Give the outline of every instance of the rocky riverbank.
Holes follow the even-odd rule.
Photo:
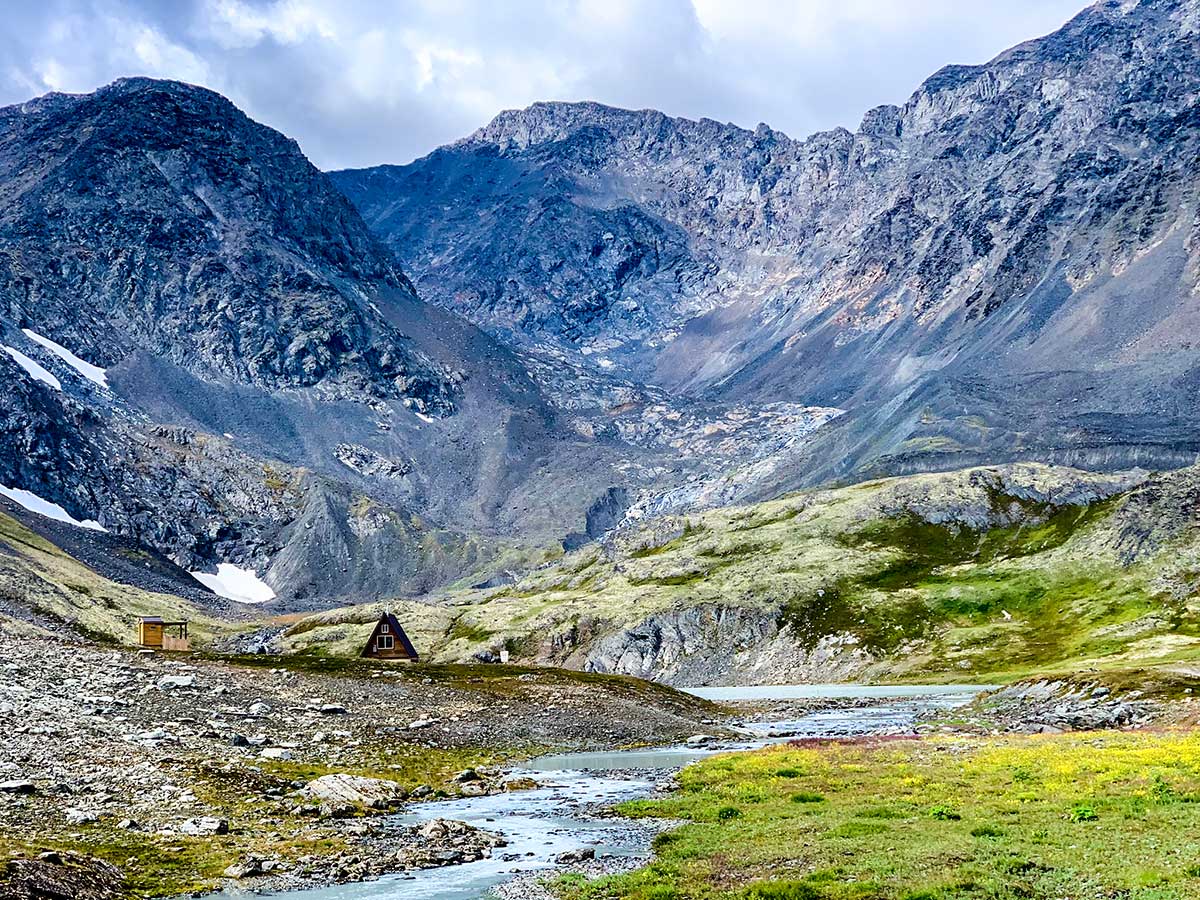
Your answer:
[[[529,786],[503,776],[500,764],[545,749],[583,749],[680,741],[717,715],[709,704],[666,689],[625,679],[488,667],[401,667],[322,660],[220,660],[150,654],[0,630],[0,852],[11,864],[0,873],[0,898],[32,896],[38,878],[51,878],[65,851],[115,866],[120,873],[119,895],[162,895],[210,889],[222,883],[291,886],[337,882],[482,858],[499,846],[493,834],[448,821],[415,829],[390,827],[381,814],[424,799],[487,794]]]

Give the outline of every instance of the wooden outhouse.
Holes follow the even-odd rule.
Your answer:
[[[376,624],[360,656],[371,658],[408,661],[414,662],[418,661],[418,655],[407,635],[391,612],[384,612]]]
[[[168,622],[157,616],[140,617],[138,629],[138,644],[143,647],[174,651],[186,651],[190,649],[188,634],[188,625],[187,621]]]

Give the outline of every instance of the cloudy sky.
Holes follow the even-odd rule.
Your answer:
[[[313,162],[325,169],[410,160],[476,129],[499,111],[546,99],[592,99],[626,107],[653,107],[675,115],[713,118],[751,127],[762,121],[797,137],[838,125],[855,128],[865,110],[881,103],[902,102],[923,79],[945,63],[981,63],[1014,43],[1054,30],[1086,3],[1080,0],[668,0],[188,0],[6,0],[0,42],[0,104],[15,103],[52,90],[82,93],[126,74],[168,77],[205,85],[227,95],[251,115],[296,138]]]

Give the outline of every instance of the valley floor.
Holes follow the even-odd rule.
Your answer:
[[[550,749],[602,749],[679,742],[699,732],[720,735],[731,710],[637,679],[505,666],[412,666],[319,657],[212,657],[157,654],[34,635],[9,625],[0,635],[0,900],[61,896],[82,900],[169,896],[233,885],[273,891],[352,881],[481,859],[503,844],[487,828],[440,820],[407,827],[380,815],[409,801],[523,790],[532,784],[504,773],[517,760]],[[620,806],[624,816],[682,821],[655,840],[655,858],[644,869],[617,872],[601,858],[547,886],[565,900],[920,900],[1045,898],[1175,900],[1200,896],[1200,732],[1194,731],[1196,673],[1173,669],[1078,676],[1010,685],[968,709],[936,714],[915,737],[796,741],[769,749],[717,755],[682,771],[677,792]],[[792,720],[826,701],[787,701],[742,712],[760,721]],[[314,790],[330,776],[351,776],[330,796]]]
[[[493,792],[521,787],[503,779],[498,764],[547,749],[588,749],[680,741],[720,713],[701,700],[634,679],[505,667],[413,666],[349,660],[174,657],[5,631],[0,625],[0,861],[0,898],[43,896],[66,878],[72,897],[163,896],[201,890],[241,876],[270,875],[276,887],[354,880],[386,872],[469,859],[488,848],[488,835],[449,828],[446,833],[381,832],[367,813],[403,799]],[[396,784],[378,798],[322,798],[304,790],[315,779],[332,773],[381,778]],[[95,880],[91,893],[77,885]]]

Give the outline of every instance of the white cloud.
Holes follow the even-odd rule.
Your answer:
[[[693,117],[706,116],[751,127],[762,121],[797,137],[837,125],[855,127],[865,110],[884,102],[902,102],[921,80],[946,63],[980,63],[1016,42],[1053,30],[1081,6],[1083,0],[993,0],[971,4],[947,0],[529,0],[498,3],[479,0],[204,0],[51,0],[14,5],[0,39],[0,102],[19,102],[46,90],[88,91],[123,75],[143,74],[198,82],[228,95],[251,115],[295,137],[322,168],[405,161],[470,132],[501,110],[547,99],[587,99]]]

